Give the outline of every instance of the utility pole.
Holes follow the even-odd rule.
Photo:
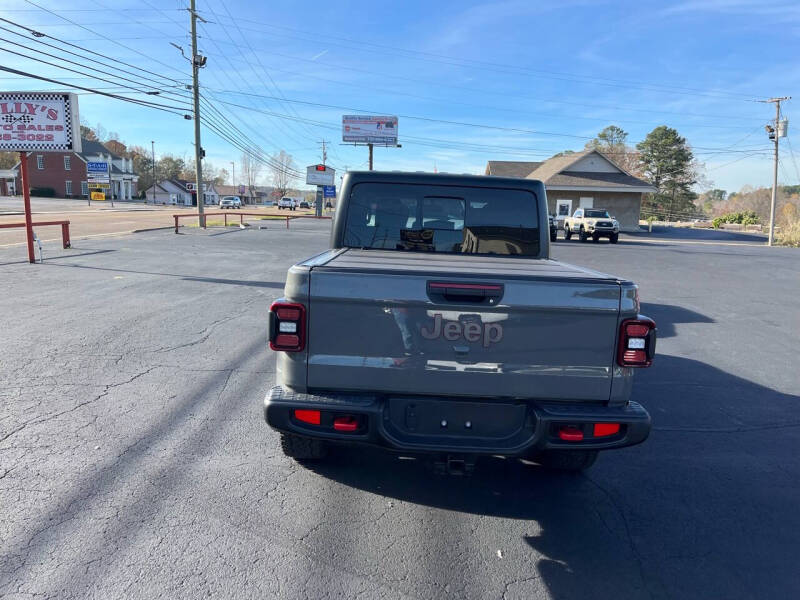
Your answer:
[[[770,217],[768,245],[772,247],[774,239],[774,223],[776,206],[778,175],[779,147],[779,138],[781,137],[780,124],[780,103],[791,99],[791,97],[775,97],[761,102],[770,103],[774,103],[776,108],[776,113],[774,129],[770,130],[770,125],[766,128],[769,136],[774,139],[774,154],[773,177],[773,182],[771,198]]]
[[[157,204],[156,203],[156,186],[157,182],[156,177],[156,167],[154,149],[154,141],[151,139],[152,162],[153,184],[153,205]]]
[[[204,152],[201,146],[200,112],[199,103],[199,84],[198,79],[199,69],[205,65],[207,58],[197,54],[197,28],[196,23],[198,18],[195,5],[195,0],[190,0],[191,33],[192,43],[192,52],[191,56],[192,72],[193,102],[195,145],[196,181],[196,192],[199,224],[200,228],[205,228],[203,197],[202,160]]]
[[[321,143],[322,149],[322,164],[325,165],[327,161],[327,155],[326,144],[330,143],[330,142],[323,139],[320,143]]]
[[[373,171],[373,143],[368,143],[369,155],[369,171]]]

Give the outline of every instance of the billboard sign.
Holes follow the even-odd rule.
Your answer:
[[[107,162],[87,162],[87,180],[89,184],[102,183],[110,183],[109,166]]]
[[[307,168],[306,185],[316,185],[329,186],[334,185],[335,175],[335,169],[327,166],[318,164],[309,166]]]
[[[394,116],[380,116],[346,115],[342,117],[342,140],[347,143],[371,143],[380,145],[395,146],[398,140],[398,118]]]
[[[326,198],[335,198],[336,196],[336,187],[332,185],[325,185],[323,188],[323,196]]]
[[[78,101],[76,94],[59,92],[1,92],[0,97],[0,151],[81,152],[81,140],[79,126]]]

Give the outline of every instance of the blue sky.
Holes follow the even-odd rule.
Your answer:
[[[694,0],[670,3],[577,1],[425,2],[413,0],[377,6],[374,2],[260,2],[197,0],[199,13],[209,22],[201,26],[199,48],[209,59],[200,76],[208,101],[222,114],[270,154],[284,148],[301,168],[320,160],[320,139],[329,140],[329,162],[339,169],[366,168],[367,149],[341,145],[341,114],[363,111],[398,115],[402,149],[375,149],[375,168],[482,173],[487,160],[539,160],[565,149],[578,150],[603,127],[613,123],[625,129],[634,144],[659,124],[673,126],[689,140],[713,184],[733,192],[745,184],[768,185],[771,180],[770,147],[762,126],[774,116],[774,107],[753,100],[778,95],[795,96],[783,109],[790,122],[788,144],[783,144],[779,181],[789,184],[800,183],[800,124],[791,119],[800,100],[800,3],[739,0]],[[5,0],[0,16],[151,71],[153,79],[189,82],[189,66],[170,42],[189,48],[187,0],[75,0],[68,4],[44,0]],[[126,143],[147,146],[154,139],[157,153],[193,156],[193,123],[172,114],[88,94],[79,96],[82,119],[118,133]],[[0,64],[94,88],[114,87],[1,51]],[[241,152],[212,132],[203,131],[208,162],[230,169],[230,160],[239,163]],[[2,89],[49,89],[59,87],[1,73]],[[31,48],[57,52],[0,29],[0,37]],[[0,47],[34,55],[26,48],[0,40]],[[88,29],[83,29],[37,7],[44,7]],[[135,77],[137,89],[149,85]]]

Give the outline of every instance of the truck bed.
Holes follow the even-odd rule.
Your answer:
[[[493,256],[480,256],[465,254],[438,254],[374,250],[341,249],[328,251],[301,264],[328,270],[389,273],[444,274],[455,277],[466,276],[470,277],[479,276],[496,279],[517,278],[544,280],[560,280],[602,282],[621,284],[626,282],[614,276],[554,260],[519,257]]]

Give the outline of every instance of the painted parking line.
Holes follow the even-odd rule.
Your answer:
[[[755,247],[767,247],[767,242],[756,243],[746,242],[705,241],[656,239],[647,239],[635,237],[630,238],[621,238],[619,242],[634,241],[643,243],[658,244],[673,244],[696,245],[719,245],[732,246]]]
[[[106,237],[126,235],[136,233],[137,230],[128,230],[126,231],[112,232],[110,233],[94,234],[78,236],[71,236],[71,240],[79,240],[102,237]],[[24,245],[28,242],[22,242],[0,245],[0,248],[4,248]],[[57,237],[58,238],[41,239],[41,243],[50,242],[62,242],[62,237]],[[171,229],[172,227],[167,228]]]

